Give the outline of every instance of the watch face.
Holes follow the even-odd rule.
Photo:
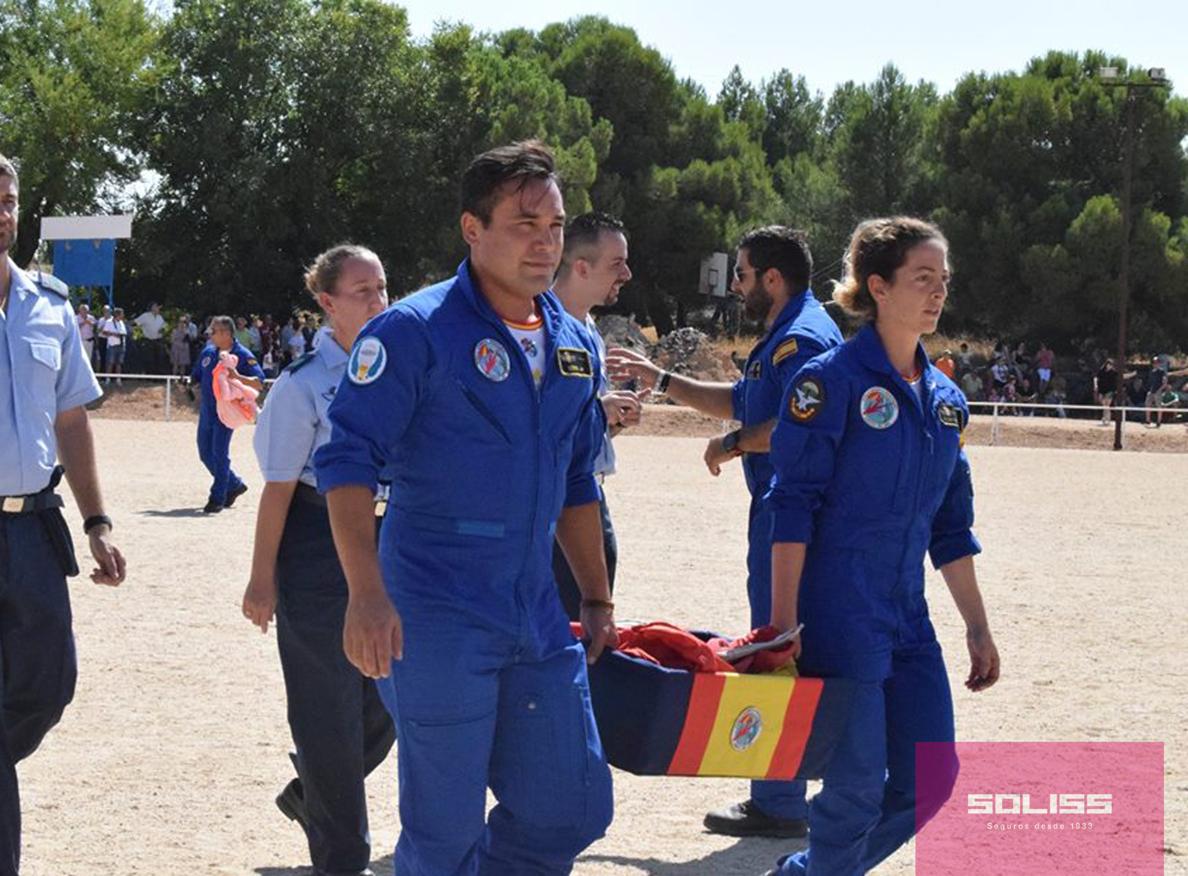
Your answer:
[[[737,431],[733,431],[726,435],[723,440],[723,448],[727,451],[734,451],[738,445],[739,436]]]

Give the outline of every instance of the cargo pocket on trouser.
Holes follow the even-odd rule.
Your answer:
[[[528,829],[543,828],[558,832],[548,844],[572,844],[574,848],[556,851],[575,855],[604,832],[611,816],[610,779],[594,722],[581,645],[575,645],[539,664],[513,666],[505,671],[492,764],[492,790],[514,819]]]

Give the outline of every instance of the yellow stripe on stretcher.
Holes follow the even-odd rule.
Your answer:
[[[698,772],[700,776],[764,777],[767,773],[780,737],[782,725],[796,681],[785,676],[770,676],[727,674],[710,738]],[[758,723],[757,731],[753,728],[757,717]]]

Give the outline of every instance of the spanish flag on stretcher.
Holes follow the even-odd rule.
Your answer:
[[[717,672],[692,672],[659,666],[618,651],[606,652],[588,669],[592,699],[603,748],[611,765],[635,774],[757,778],[784,780],[821,778],[849,716],[855,685],[848,679],[796,678],[782,674],[752,675]]]

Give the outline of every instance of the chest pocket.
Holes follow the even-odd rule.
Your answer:
[[[58,374],[61,368],[61,348],[58,342],[51,338],[26,338],[31,366],[28,370],[30,391],[37,406],[47,407],[52,411],[56,396],[56,387]]]
[[[905,401],[885,387],[873,387],[855,393],[851,402],[846,424],[847,434],[835,465],[835,471],[847,482],[849,495],[859,497],[857,506],[846,510],[859,516],[876,517],[906,512],[911,507],[912,493],[911,473],[916,470],[920,448],[910,431],[919,429],[919,416],[906,408]],[[873,394],[871,389],[880,389],[881,393]]]

